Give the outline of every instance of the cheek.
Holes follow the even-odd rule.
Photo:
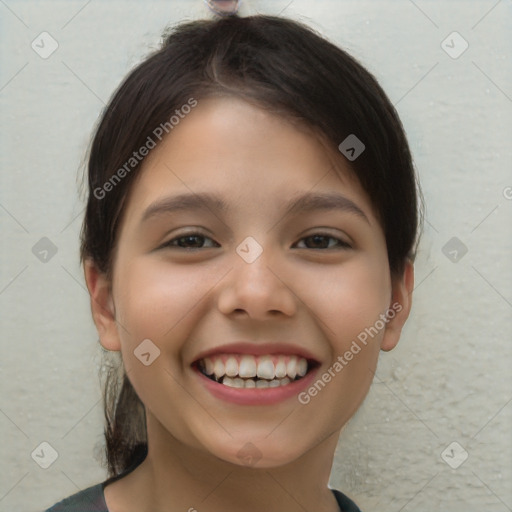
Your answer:
[[[318,418],[324,418],[333,428],[345,424],[359,407],[366,395],[373,379],[380,351],[380,345],[385,329],[381,316],[389,307],[391,292],[387,260],[362,256],[320,273],[316,272],[315,293],[310,293],[308,306],[313,310],[329,346],[330,354],[320,370],[316,381],[298,397],[301,404],[310,404]],[[332,408],[325,405],[332,404]]]
[[[146,258],[135,258],[127,265],[119,265],[119,278],[116,284],[116,312],[120,323],[127,328],[124,337],[132,338],[130,343],[137,343],[146,338],[154,340],[158,344],[162,339],[172,337],[172,332],[178,332],[181,323],[205,297],[206,292],[209,288],[199,274],[190,267],[172,268],[169,263],[155,261],[151,262]]]
[[[324,327],[336,350],[342,350],[364,330],[373,326],[379,319],[379,315],[386,311],[390,304],[391,291],[387,258],[383,259],[363,255],[336,266],[326,267],[320,271],[316,271],[307,277],[303,274],[304,280],[301,285],[304,290],[307,282],[314,282],[314,287],[308,286],[312,290],[305,295],[305,303],[315,307],[315,313],[321,320],[320,325]]]

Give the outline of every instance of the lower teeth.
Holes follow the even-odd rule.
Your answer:
[[[226,386],[236,388],[256,388],[260,389],[267,388],[272,388],[287,385],[293,381],[287,377],[280,379],[267,380],[263,379],[252,379],[232,378],[224,376],[221,381],[215,380],[220,383]]]
[[[287,376],[283,378],[270,380],[253,378],[229,377],[225,375],[218,378],[214,375],[208,375],[200,364],[198,369],[203,373],[203,375],[218,383],[229,387],[238,388],[247,388],[249,389],[254,388],[261,389],[278,387],[287,385],[302,378],[302,377],[298,375],[293,379]]]

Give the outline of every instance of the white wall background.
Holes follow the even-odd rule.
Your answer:
[[[370,394],[341,437],[330,485],[350,494],[365,511],[396,512],[400,511],[503,512],[512,510],[512,343],[512,268],[510,256],[512,241],[512,67],[511,62],[512,4],[510,0],[449,1],[413,0],[244,0],[240,14],[283,14],[306,22],[359,58],[378,78],[399,111],[409,137],[427,203],[425,229],[416,268],[416,286],[413,313],[398,348],[382,356]],[[201,0],[103,1],[37,1],[1,0],[0,5],[0,34],[1,182],[0,203],[1,241],[0,306],[3,318],[1,366],[0,431],[0,511],[40,511],[65,496],[104,480],[105,474],[93,456],[102,442],[102,411],[97,374],[101,356],[78,261],[78,237],[83,206],[77,194],[79,166],[99,111],[126,72],[157,44],[165,24],[211,15]],[[60,45],[55,53],[43,60],[30,46],[42,31],[48,31]],[[47,469],[40,468],[30,454],[44,440],[58,452],[58,459]],[[441,42],[456,30],[470,45],[456,60],[443,51]],[[43,237],[48,237],[58,250],[45,264],[34,255],[31,248]],[[468,249],[455,263],[442,250],[453,236]],[[454,440],[458,443],[449,462],[457,461],[462,448],[469,458],[455,470],[440,455]],[[453,50],[463,48],[456,39]]]

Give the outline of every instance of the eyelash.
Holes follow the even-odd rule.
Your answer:
[[[185,250],[194,250],[203,249],[203,247],[180,247],[173,243],[182,239],[196,237],[213,240],[211,238],[198,232],[193,232],[191,233],[187,233],[174,238],[163,244],[161,248],[175,248]],[[307,236],[300,239],[299,241],[309,239],[315,237],[320,237],[335,240],[339,242],[338,249],[343,250],[351,249],[352,247],[349,243],[325,233],[318,232]],[[320,250],[328,250],[337,249],[332,247],[322,248],[315,248],[301,247],[301,249]]]

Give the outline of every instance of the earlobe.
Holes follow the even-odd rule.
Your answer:
[[[386,351],[392,350],[397,344],[400,338],[402,329],[410,313],[412,302],[412,294],[414,287],[414,267],[412,261],[407,261],[402,277],[393,279],[392,288],[392,298],[388,313],[388,319],[383,338],[381,342],[381,350]]]
[[[113,351],[120,351],[121,347],[117,327],[115,316],[115,309],[112,297],[110,281],[104,273],[100,271],[92,260],[89,259],[84,262],[84,274],[91,301],[91,311],[100,339],[100,343],[106,350]]]

